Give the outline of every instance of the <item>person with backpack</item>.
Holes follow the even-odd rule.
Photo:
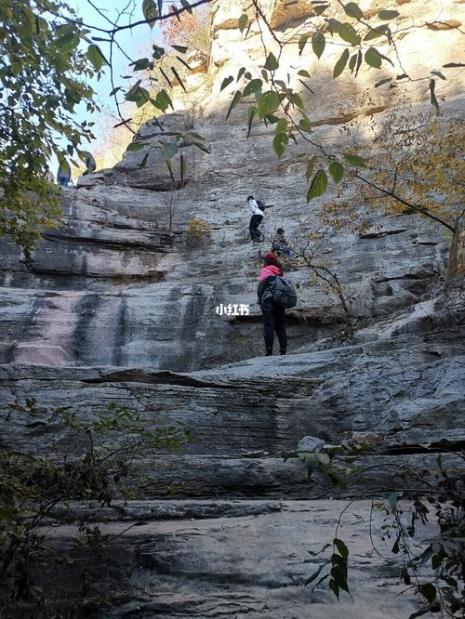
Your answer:
[[[249,229],[250,235],[252,242],[259,242],[262,240],[259,232],[258,227],[263,219],[265,208],[264,204],[260,200],[255,200],[253,196],[249,195],[247,199],[248,206],[252,214],[249,225]]]
[[[257,291],[258,299],[263,315],[264,327],[264,336],[266,352],[266,356],[271,356],[273,353],[274,331],[276,332],[279,342],[281,356],[287,353],[287,335],[285,325],[285,309],[293,307],[296,303],[297,298],[294,286],[283,278],[283,271],[281,265],[274,254],[270,252],[265,257],[263,267],[258,278],[259,282]]]
[[[292,257],[294,254],[290,248],[285,237],[283,228],[277,228],[276,235],[272,242],[271,251],[279,256],[281,254],[288,257]]]

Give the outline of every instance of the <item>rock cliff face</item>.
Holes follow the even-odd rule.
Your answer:
[[[178,112],[164,119],[165,139],[192,127],[206,138],[211,154],[187,145],[175,163],[176,172],[186,165],[182,182],[174,187],[164,163],[150,151],[145,168],[138,167],[148,150],[130,151],[114,169],[99,171],[64,192],[62,226],[46,233],[27,269],[18,250],[2,240],[0,370],[2,403],[35,398],[42,410],[39,422],[29,426],[18,412],[5,415],[1,431],[2,444],[16,450],[61,456],[78,448],[50,411],[71,401],[82,419],[96,419],[110,401],[137,411],[155,428],[181,421],[190,428],[194,439],[177,454],[140,454],[134,472],[146,480],[137,500],[115,510],[72,506],[116,532],[132,521],[144,521],[110,550],[119,561],[104,586],[121,590],[121,599],[100,617],[341,617],[404,617],[418,607],[397,597],[397,575],[383,567],[363,539],[370,507],[363,499],[391,490],[397,462],[434,469],[439,443],[447,437],[451,452],[465,441],[463,414],[465,399],[465,305],[460,287],[444,290],[449,241],[442,230],[412,214],[372,218],[372,233],[329,229],[322,223],[318,206],[309,208],[305,200],[306,145],[292,145],[280,161],[271,153],[271,131],[257,127],[248,140],[242,104],[224,121],[230,94],[218,92],[222,79],[243,65],[261,62],[260,34],[253,27],[245,38],[236,27],[241,8],[232,2],[214,2],[210,66],[201,63],[191,79],[190,109],[173,93]],[[324,258],[338,274],[360,327],[349,340],[342,333],[344,316],[338,300],[302,266],[288,274],[299,289],[299,304],[289,315],[289,356],[281,358],[262,358],[261,314],[256,303],[256,280],[263,248],[249,244],[246,198],[250,193],[273,205],[265,214],[265,248],[280,225],[291,240],[306,232],[324,232],[329,240]],[[337,606],[323,588],[311,601],[303,582],[319,563],[306,552],[331,539],[341,506],[324,482],[308,481],[303,463],[281,458],[308,434],[336,444],[352,431],[380,433],[384,441],[360,461],[380,467],[361,476],[351,494],[359,498],[346,520],[345,538],[354,545],[354,597]],[[315,73],[316,95],[310,95],[317,135],[329,144],[341,143],[340,124],[353,117],[368,118],[400,103],[402,97],[373,89],[373,72],[362,72],[357,82],[348,77],[328,89],[321,88],[338,52],[337,47]],[[442,3],[444,29],[430,30],[439,7],[414,1],[407,4],[420,24],[408,60],[410,72],[445,64],[461,35],[454,23],[465,20],[465,10],[459,2]],[[283,34],[304,29],[312,2],[266,2],[267,20]],[[463,82],[459,79],[440,85],[444,118],[463,115]],[[219,304],[250,304],[250,314],[228,320],[214,312]],[[402,92],[419,110],[426,109],[423,90],[414,81]],[[309,67],[310,52],[297,56],[296,45],[285,49],[286,61]],[[137,139],[150,142],[160,138],[159,125],[151,121]],[[57,543],[66,545],[76,532],[64,524],[53,532]],[[380,3],[366,0],[362,9],[375,11]],[[423,58],[426,41],[432,58]],[[56,517],[66,521],[66,510]]]

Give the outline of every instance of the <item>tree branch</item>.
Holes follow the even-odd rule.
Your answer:
[[[419,205],[415,205],[410,203],[391,191],[378,186],[370,181],[366,178],[360,175],[358,171],[355,173],[355,177],[358,178],[366,184],[378,191],[382,192],[383,194],[391,197],[407,207],[412,209],[417,212],[441,224],[447,228],[454,234],[456,230],[455,227],[446,221],[430,212],[425,208]]]

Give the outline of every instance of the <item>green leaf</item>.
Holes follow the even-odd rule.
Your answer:
[[[277,123],[277,124],[275,128],[275,134],[282,132],[286,132],[288,127],[288,120],[285,118],[281,118]]]
[[[94,44],[90,44],[88,48],[86,54],[87,57],[91,62],[97,71],[98,71],[102,68],[104,64],[108,64],[103,54],[98,46]]]
[[[436,598],[436,590],[435,586],[431,583],[426,583],[421,585],[420,584],[419,589],[420,593],[424,596],[430,605],[433,603]]]
[[[375,68],[381,68],[382,60],[381,54],[374,47],[370,47],[365,53],[364,58],[366,63]]]
[[[342,25],[340,21],[334,18],[331,18],[327,20],[328,26],[328,31],[332,34],[338,33],[340,26]]]
[[[244,74],[246,70],[245,67],[241,67],[238,72],[237,79],[236,77],[236,81],[237,83]]]
[[[172,83],[170,79],[165,72],[161,66],[160,65],[159,69],[162,75],[169,85],[171,89],[172,87]]]
[[[146,153],[143,158],[141,162],[138,164],[138,168],[142,169],[146,167],[147,162],[149,154],[150,153]]]
[[[278,123],[280,119],[276,115],[272,114],[267,114],[263,119],[271,124],[275,124]]]
[[[180,53],[184,54],[188,51],[188,47],[184,46],[177,45],[173,44],[172,47],[174,49]]]
[[[311,127],[311,123],[309,119],[305,114],[300,120],[298,125],[299,129],[305,132],[310,133],[312,129]]]
[[[359,49],[357,53],[357,62],[355,72],[355,77],[357,77],[358,73],[362,63],[362,57],[363,59],[362,53],[363,52]]]
[[[294,92],[293,94],[288,97],[291,102],[301,110],[304,110],[305,108],[303,101],[300,95],[299,94]]]
[[[440,110],[438,101],[437,100],[435,93],[435,88],[436,84],[434,79],[431,79],[429,83],[430,96],[431,104],[435,107],[436,111],[436,114],[439,115]]]
[[[232,111],[237,104],[238,104],[242,97],[242,95],[241,91],[236,91],[234,95],[230,105],[226,116],[227,121]]]
[[[211,148],[201,142],[198,142],[194,141],[193,144],[195,146],[200,150],[207,153],[211,153]]]
[[[399,16],[400,15],[398,11],[394,10],[382,10],[378,13],[378,17],[383,20],[390,20],[395,18]]]
[[[253,106],[248,109],[248,127],[247,138],[249,138],[251,131],[253,120],[257,112],[257,108]]]
[[[326,42],[323,33],[322,33],[318,31],[313,35],[312,40],[312,47],[314,52],[318,59],[322,57],[323,51],[324,51]]]
[[[115,95],[120,89],[121,91],[121,87],[119,86],[117,87],[116,87],[111,91],[109,95],[110,97]]]
[[[349,154],[344,154],[344,157],[348,163],[355,167],[364,168],[366,168],[366,161],[361,157],[357,155]]]
[[[329,6],[329,4],[325,2],[312,2],[313,8],[314,13],[317,15],[321,15]]]
[[[257,97],[257,94],[261,93],[262,84],[263,84],[262,80],[258,78],[251,80],[245,87],[243,92],[243,96],[244,98],[251,95],[253,92]]]
[[[431,74],[435,75],[441,78],[442,80],[446,80],[447,78],[439,71],[435,70],[431,70]]]
[[[234,80],[233,76],[229,76],[225,78],[224,78],[221,85],[220,90],[220,92],[225,89],[228,85],[232,83]]]
[[[128,100],[133,100],[131,98],[140,86],[142,80],[138,80],[130,89],[127,93],[125,98]]]
[[[248,15],[245,13],[244,13],[239,17],[238,22],[238,27],[241,33],[245,30],[248,24]]]
[[[298,43],[299,55],[301,55],[304,49],[309,37],[308,35],[302,35],[300,38]]]
[[[133,151],[138,151],[144,148],[147,144],[148,143],[143,142],[139,142],[133,141],[128,145],[127,150],[128,151],[132,152]]]
[[[176,59],[184,66],[190,71],[192,71],[192,69],[187,63],[184,59],[179,56],[176,55]]]
[[[333,72],[333,79],[338,77],[343,71],[347,63],[349,56],[349,50],[345,49],[342,53],[335,66]]]
[[[257,103],[258,113],[260,118],[264,118],[266,115],[271,114],[279,107],[280,101],[279,95],[274,91],[270,90],[266,91],[258,97]]]
[[[145,88],[140,87],[141,80],[139,80],[128,92],[125,96],[125,99],[136,103],[137,107],[141,107],[150,100],[150,96],[148,92]]]
[[[270,52],[267,57],[264,67],[267,70],[273,71],[279,68],[279,64],[276,58],[272,52]]]
[[[143,0],[142,9],[144,17],[150,27],[153,28],[155,21],[158,16],[158,11],[157,6],[154,0]]]
[[[177,144],[170,142],[171,143],[166,143],[162,145],[161,152],[163,157],[165,161],[170,160],[176,155],[179,149]]]
[[[352,73],[353,73],[356,63],[357,57],[357,53],[356,53],[352,55],[349,61],[349,68]]]
[[[461,63],[452,62],[442,65],[445,68],[456,68],[465,67],[465,63]]]
[[[67,53],[72,51],[79,45],[80,41],[80,37],[76,28],[73,24],[65,24],[57,27],[56,32],[58,37],[55,43],[58,48],[62,51]]]
[[[374,84],[375,88],[377,88],[383,85],[392,81],[392,78],[387,78],[380,80]]]
[[[330,573],[337,585],[337,587],[346,591],[349,593],[349,589],[347,584],[346,575],[346,571],[342,569],[342,566],[333,566]]]
[[[333,179],[335,183],[339,183],[342,179],[344,174],[344,170],[343,165],[339,162],[335,161],[330,164],[329,168],[329,172]]]
[[[281,158],[282,154],[284,153],[289,140],[288,136],[285,132],[281,132],[276,134],[273,140],[273,148],[279,158]]]
[[[429,614],[431,611],[432,610],[428,607],[417,611],[410,615],[408,619],[417,619],[417,618],[426,614]]]
[[[153,48],[153,52],[152,57],[157,60],[161,59],[165,54],[165,49],[162,47],[155,45],[153,45],[152,48]]]
[[[180,0],[181,2],[182,7],[186,9],[188,13],[192,14],[192,8],[190,4],[187,0]]]
[[[382,25],[375,28],[371,29],[370,30],[364,38],[365,41],[369,41],[384,35],[387,31],[388,30],[388,26],[386,25]]]
[[[347,22],[340,24],[338,31],[339,36],[345,41],[350,43],[352,45],[359,45],[361,41],[361,37],[350,23]]]
[[[152,104],[163,112],[165,112],[169,105],[172,109],[173,107],[170,97],[164,89],[157,94],[155,100],[151,99]]]
[[[308,78],[312,77],[311,76],[308,71],[302,69],[298,71],[298,75]]]
[[[311,176],[312,176],[316,161],[317,161],[317,158],[318,157],[314,156],[308,161],[305,176],[306,176],[306,180],[309,181]]]
[[[150,62],[148,58],[141,58],[130,64],[129,66],[132,66],[134,71],[138,71],[145,70],[151,68],[153,68],[153,63]]]
[[[348,2],[344,7],[345,13],[349,16],[354,18],[358,20],[363,18],[363,13],[359,6],[354,2]]]
[[[339,592],[339,587],[333,578],[331,578],[328,584],[329,588],[333,591],[337,598],[338,599],[339,599],[339,595],[340,591]]]
[[[340,555],[341,555],[346,561],[349,555],[349,551],[346,545],[341,539],[335,538],[334,537],[333,543]]]
[[[175,77],[178,81],[185,93],[187,93],[187,89],[186,89],[184,84],[175,67],[171,67],[171,70]]]
[[[325,171],[320,169],[317,172],[314,177],[307,194],[307,202],[314,198],[318,197],[325,193],[328,184],[328,180]]]

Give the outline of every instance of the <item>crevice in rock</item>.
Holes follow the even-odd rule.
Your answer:
[[[162,384],[201,388],[231,389],[235,386],[224,384],[200,380],[196,379],[189,375],[177,374],[165,370],[152,374],[141,369],[136,368],[134,369],[126,369],[105,374],[97,378],[82,379],[83,383],[93,384],[110,383],[133,382],[152,384]]]
[[[101,246],[102,249],[111,249],[119,251],[140,251],[154,253],[173,253],[172,240],[169,234],[161,234],[154,232],[153,234],[159,236],[159,243],[155,244],[149,242],[145,243],[142,242],[134,243],[130,241],[124,242],[118,242],[113,240],[109,240],[96,237],[75,237],[64,234],[54,233],[43,233],[45,239],[52,242],[57,241],[63,241],[70,244],[77,245],[84,245]],[[163,245],[165,241],[169,247],[166,250]],[[146,230],[143,234],[150,234]]]
[[[395,455],[424,454],[436,454],[459,453],[465,451],[465,440],[453,441],[455,440],[444,439],[443,441],[439,441],[428,444],[401,444],[397,446],[388,447],[377,453],[377,455]]]

